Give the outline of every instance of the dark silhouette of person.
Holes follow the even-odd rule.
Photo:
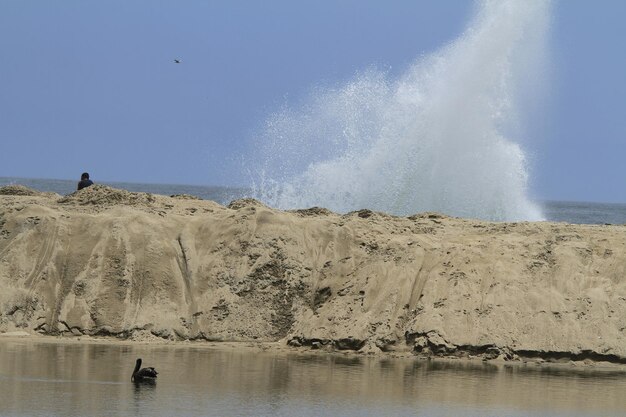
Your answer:
[[[77,190],[81,190],[82,189],[90,186],[94,184],[89,178],[89,173],[85,172],[81,175],[81,179],[78,183]]]

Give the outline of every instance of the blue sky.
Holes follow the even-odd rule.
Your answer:
[[[249,153],[250,139],[272,112],[307,95],[315,86],[341,84],[372,65],[398,74],[414,61],[454,40],[465,29],[473,9],[472,1],[251,1],[63,1],[59,2],[0,0],[0,176],[76,179],[86,169],[96,181],[114,181],[224,185],[245,184],[246,178],[239,163],[241,155]],[[527,121],[531,136],[522,143],[532,164],[531,194],[541,199],[626,202],[626,51],[621,40],[626,38],[626,2],[619,0],[562,0],[554,3],[550,41],[551,77],[540,117]]]

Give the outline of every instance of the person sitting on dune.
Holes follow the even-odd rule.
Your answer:
[[[92,182],[89,178],[89,174],[86,172],[85,172],[81,175],[81,179],[78,183],[77,190],[81,190],[82,189],[90,186],[93,185],[93,180]]]

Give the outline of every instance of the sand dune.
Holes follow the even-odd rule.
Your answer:
[[[573,225],[557,223],[494,223],[452,218],[429,212],[405,218],[363,210],[341,216],[319,208],[286,212],[268,208],[253,200],[237,200],[227,207],[188,196],[167,197],[94,186],[64,197],[14,186],[0,188],[0,332],[28,331],[46,334],[111,335],[131,339],[150,337],[228,341],[279,341],[288,345],[327,349],[349,349],[364,352],[401,351],[425,355],[498,357],[508,359],[532,357],[626,362],[626,227]]]

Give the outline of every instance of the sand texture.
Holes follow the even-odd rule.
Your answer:
[[[395,351],[411,352],[422,355],[576,359],[626,362],[626,225],[589,226],[558,223],[494,223],[452,218],[430,213],[401,218],[366,210],[340,215],[318,208],[286,212],[268,208],[253,200],[237,200],[228,207],[182,195],[170,197],[124,191],[96,185],[64,197],[15,187],[0,187],[0,333],[22,331],[47,334],[108,335],[137,340],[148,337],[219,341],[276,341],[293,346],[352,350],[371,353]]]

